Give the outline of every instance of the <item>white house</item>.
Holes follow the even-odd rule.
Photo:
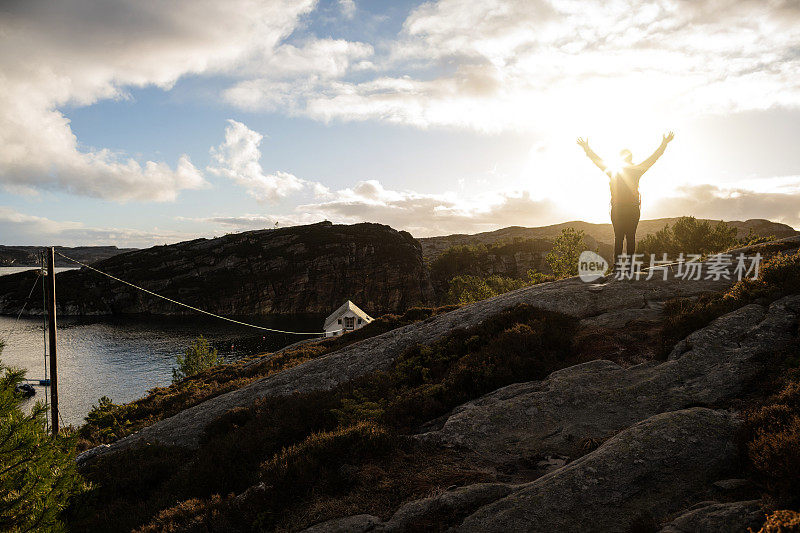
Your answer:
[[[356,330],[373,321],[373,318],[368,315],[352,302],[348,300],[328,317],[326,319],[323,327],[326,337],[338,336],[348,331]]]

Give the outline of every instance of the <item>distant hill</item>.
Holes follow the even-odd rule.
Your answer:
[[[248,316],[278,314],[328,314],[349,299],[373,315],[402,311],[412,306],[431,303],[432,291],[428,275],[423,264],[420,245],[411,235],[379,224],[336,225],[322,221],[318,224],[232,234],[212,239],[200,239],[134,251],[106,259],[95,264],[98,269],[174,299],[219,314]],[[142,293],[84,268],[57,274],[59,312],[62,316],[136,314],[170,315],[194,312]],[[15,313],[21,308],[36,272],[0,276],[0,314]],[[26,314],[36,315],[42,311],[40,302],[30,302],[25,309]]]
[[[120,254],[136,250],[136,248],[118,248],[114,246],[59,247],[55,249],[83,263],[91,263],[107,259]],[[0,266],[37,266],[39,262],[39,253],[45,247],[35,246],[0,246]],[[77,266],[73,263],[60,257],[56,256],[55,262],[57,267]]]
[[[602,252],[606,245],[613,246],[614,238],[613,229],[611,223],[597,224],[580,221],[571,221],[542,227],[527,227],[513,226],[493,231],[474,234],[456,234],[418,239],[422,246],[424,260],[431,261],[452,246],[483,243],[487,244],[512,240],[516,238],[529,239],[554,239],[559,236],[564,228],[570,227],[584,231],[586,235],[596,241]],[[746,236],[751,229],[758,236],[772,236],[782,238],[796,235],[800,233],[788,225],[763,219],[751,219],[744,221],[725,221],[728,225],[736,227],[740,238]],[[658,231],[668,224],[673,224],[679,219],[675,217],[640,221],[637,232],[638,238]],[[720,220],[703,219],[716,224]]]

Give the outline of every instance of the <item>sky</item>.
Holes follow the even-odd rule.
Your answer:
[[[419,237],[485,231],[513,225],[536,226],[576,219],[608,223],[609,195],[607,179],[583,154],[574,139],[584,136],[602,157],[628,147],[637,161],[656,150],[664,133],[673,129],[676,138],[641,181],[642,217],[692,216],[730,220],[765,217],[800,229],[800,3],[796,0],[673,0],[647,1],[507,0],[406,2],[398,0],[174,0],[170,1],[104,0],[0,0],[0,245],[109,245],[141,247],[247,230],[331,220],[338,223],[381,222]]]

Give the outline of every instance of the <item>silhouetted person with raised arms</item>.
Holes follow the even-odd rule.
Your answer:
[[[640,206],[639,181],[642,176],[657,160],[664,152],[669,142],[675,137],[672,131],[664,135],[660,146],[650,157],[638,164],[634,164],[630,150],[625,149],[620,152],[621,163],[617,169],[607,164],[589,147],[588,139],[578,138],[577,142],[584,150],[586,154],[610,179],[611,203],[611,218],[615,236],[614,255],[615,268],[619,267],[618,261],[623,249],[623,238],[626,242],[626,252],[630,257],[634,254],[636,245],[635,240],[635,235],[640,217]]]

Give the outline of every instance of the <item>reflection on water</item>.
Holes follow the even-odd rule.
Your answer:
[[[176,354],[180,353],[201,333],[216,347],[227,362],[256,353],[271,351],[306,337],[273,334],[206,318],[121,318],[93,319],[59,318],[58,343],[59,408],[64,423],[78,425],[97,398],[106,395],[119,404],[139,398],[151,388],[169,384]],[[16,322],[14,317],[0,316],[0,338],[7,340],[1,357],[4,364],[27,369],[27,378],[38,379],[44,376],[43,333],[42,318],[23,318]],[[246,320],[263,326],[296,331],[315,331],[321,328],[322,319],[303,317],[299,318],[274,317]],[[44,388],[37,386],[37,395],[27,402],[44,399]]]

